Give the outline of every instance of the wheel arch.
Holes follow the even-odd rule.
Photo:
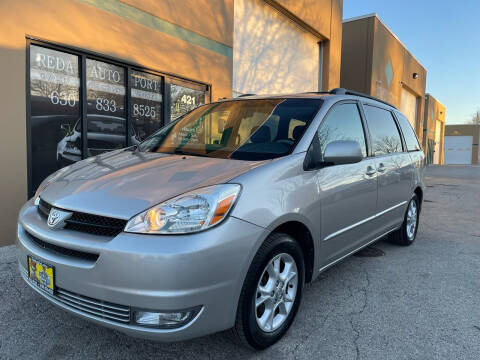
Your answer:
[[[415,188],[414,193],[417,197],[419,201],[419,212],[421,211],[423,202],[423,196],[424,196],[422,188],[419,186]]]
[[[283,233],[288,235],[295,239],[299,244],[301,246],[304,257],[305,263],[305,280],[307,283],[312,280],[314,271],[315,253],[314,243],[311,231],[309,229],[305,224],[301,222],[296,220],[291,220],[293,221],[288,221],[276,226],[272,231],[273,232]]]

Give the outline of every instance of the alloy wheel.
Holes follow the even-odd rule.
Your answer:
[[[411,240],[415,237],[415,235],[417,224],[417,219],[418,221],[417,213],[418,211],[416,201],[412,199],[409,204],[407,213],[406,226],[406,233],[410,241]]]
[[[298,282],[298,272],[297,265],[293,257],[285,252],[277,255],[268,262],[257,285],[255,304],[256,321],[261,330],[268,332],[274,331],[281,327],[287,318],[293,306],[297,292]]]

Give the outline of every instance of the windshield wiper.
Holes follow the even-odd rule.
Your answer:
[[[209,157],[208,155],[191,152],[188,152],[183,150],[177,149],[176,149],[172,151],[174,154],[183,155],[195,156],[202,157]]]
[[[129,151],[136,152],[137,150],[140,151],[139,148],[140,147],[136,144],[125,148],[124,147],[124,151]]]

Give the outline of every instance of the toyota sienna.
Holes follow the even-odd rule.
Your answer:
[[[424,155],[408,119],[394,107],[379,100],[343,89],[335,89],[330,92],[275,96],[244,96],[201,106],[167,125],[136,146],[88,158],[61,169],[44,180],[33,197],[20,210],[18,225],[19,268],[24,280],[38,293],[56,305],[78,316],[134,336],[164,341],[184,340],[228,329],[245,343],[257,349],[266,348],[281,338],[289,328],[299,308],[305,283],[313,281],[321,272],[350,255],[384,237],[400,245],[410,245],[416,238],[423,195]]]

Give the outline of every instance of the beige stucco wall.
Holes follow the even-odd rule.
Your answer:
[[[444,158],[444,142],[445,128],[446,110],[445,106],[441,103],[434,97],[430,94],[426,94],[425,99],[424,124],[423,123],[424,128],[423,139],[424,148],[428,151],[428,140],[432,140],[435,141],[436,133],[436,121],[440,121],[442,123],[440,137],[441,142],[440,147],[441,154],[440,155],[440,164],[443,164]]]
[[[343,23],[341,70],[341,74],[340,81],[341,87],[361,92],[367,94],[371,93],[372,60],[373,50],[373,34],[374,18],[370,18],[363,21],[354,21]]]
[[[169,0],[120,0],[120,1],[150,13],[169,22],[190,30],[231,47],[233,46],[233,30],[234,0]]]
[[[423,133],[423,119],[425,98],[426,76],[427,74],[425,69],[404,46],[380,21],[377,17],[375,17],[373,54],[372,61],[371,94],[389,102],[400,109],[401,107],[401,93],[402,87],[405,87],[417,96],[419,104],[417,110],[417,116],[415,129],[420,139],[422,139]],[[391,61],[393,72],[393,77],[389,85],[387,80],[386,69],[389,61]],[[419,74],[417,79],[413,79],[413,73]]]
[[[423,135],[423,120],[426,79],[426,70],[394,35],[379,19],[376,15],[372,15],[343,23],[343,36],[342,43],[343,49],[341,71],[341,86],[372,95],[388,102],[400,109],[402,87],[406,88],[417,96],[419,103],[415,129],[421,140]],[[386,69],[390,67],[392,76],[389,82]],[[413,79],[413,73],[417,73],[419,78]]]
[[[232,84],[232,58],[164,33],[78,0],[67,1],[57,0],[17,0],[0,2],[0,76],[2,80],[0,87],[1,109],[0,156],[0,214],[0,245],[14,243],[16,228],[16,218],[19,208],[27,200],[26,87],[26,35],[95,52],[156,70],[171,73],[212,85],[212,99],[231,96]],[[136,6],[145,10],[151,6],[151,12],[169,21],[178,21],[182,27],[218,42],[231,46],[233,37],[233,0],[196,0],[187,1],[163,0],[162,4],[152,1],[135,1]],[[182,5],[190,5],[197,10],[182,9]],[[211,14],[205,17],[201,10]],[[114,0],[108,3],[116,4]]]
[[[340,86],[340,75],[342,51],[342,29],[343,7],[343,0],[331,0],[332,9],[331,10],[330,35],[329,39],[325,43],[323,61],[323,68],[324,72],[323,81],[323,86],[322,90],[329,90]]]
[[[332,12],[332,8],[334,2],[341,5],[343,3],[336,0],[273,0],[276,2],[306,24],[307,24],[321,34],[325,34],[329,38],[331,22],[330,15]]]

